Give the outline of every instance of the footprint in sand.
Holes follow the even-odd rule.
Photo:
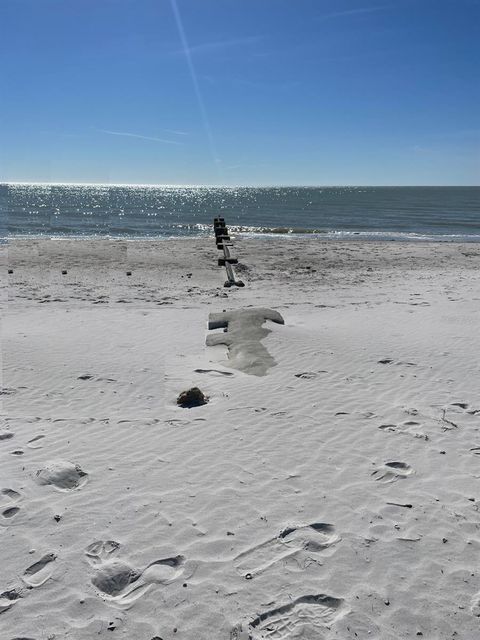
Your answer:
[[[32,449],[39,449],[43,447],[43,443],[42,440],[46,437],[43,435],[38,435],[33,438],[27,442],[27,446]]]
[[[302,551],[317,553],[324,551],[339,541],[340,537],[336,534],[333,525],[325,523],[314,523],[307,525],[287,527],[277,536],[246,550],[234,558],[234,563],[238,572],[244,575],[249,579],[264,571],[277,562],[290,557]]]
[[[176,580],[183,572],[185,558],[180,555],[153,561],[142,570],[135,569],[125,561],[117,560],[112,557],[120,548],[119,543],[110,540],[93,542],[85,551],[88,562],[97,569],[91,581],[101,597],[122,607],[129,607],[140,597],[146,593],[152,586],[160,584],[166,585]]]
[[[25,569],[21,580],[26,584],[29,589],[39,587],[45,583],[51,576],[53,572],[53,567],[52,563],[56,560],[56,554],[50,553],[45,555],[39,560]],[[0,593],[0,615],[12,608],[20,598],[24,595],[25,589],[19,588],[13,588]]]
[[[295,374],[296,379],[297,378],[304,379],[313,379],[317,377],[317,373],[313,372],[302,372],[300,373]]]
[[[450,404],[450,407],[454,407],[457,412],[462,413],[466,413],[470,415],[479,415],[480,413],[480,409],[478,408],[472,408],[468,403],[464,402],[455,402]],[[460,409],[463,411],[458,411]]]
[[[392,461],[393,462],[388,462],[371,474],[376,481],[380,481],[384,483],[390,483],[405,478],[414,473],[414,471],[411,466],[404,462]]]
[[[195,369],[194,372],[203,374],[204,373],[209,373],[216,374],[224,376],[233,376],[234,374],[235,373],[223,371],[215,369]]]
[[[389,423],[383,424],[379,426],[379,429],[386,431],[404,431],[412,428],[421,426],[421,423],[416,421],[410,420],[397,425],[398,424]]]
[[[291,603],[268,610],[247,623],[238,625],[231,631],[230,640],[286,640],[292,638],[316,639],[320,640],[324,637],[321,630],[329,630],[334,623],[348,613],[344,600],[323,594],[305,595],[298,598]]]
[[[20,499],[21,495],[20,493],[12,489],[8,488],[4,488],[0,490],[0,496],[4,496],[12,501],[16,501]]]
[[[11,519],[20,511],[20,507],[14,504],[19,501],[21,497],[20,493],[12,489],[8,488],[0,489],[0,502],[2,503],[0,507],[2,517],[6,519]]]
[[[13,395],[17,393],[17,389],[13,388],[9,388],[4,387],[0,388],[0,396],[4,395],[9,396]]]
[[[480,618],[480,593],[477,593],[473,598],[471,602],[471,610],[473,615],[479,618]]]
[[[21,507],[17,507],[13,506],[14,507],[7,507],[7,508],[3,510],[1,515],[5,518],[9,519],[13,517],[19,512],[20,508]]]
[[[93,543],[86,548],[85,553],[89,562],[93,565],[97,565],[110,558],[119,549],[120,545],[118,542],[111,540],[99,541]]]
[[[80,466],[67,461],[60,460],[49,463],[42,469],[36,471],[36,480],[39,485],[51,485],[61,491],[68,491],[80,488],[88,481],[88,474],[82,470]]]
[[[410,366],[417,366],[416,363],[404,361],[396,361],[391,358],[384,358],[376,362],[379,364],[387,365],[392,364]]]
[[[22,597],[20,593],[15,589],[11,589],[0,593],[0,614],[1,614],[8,610]]]
[[[469,406],[468,403],[462,402],[455,402],[450,404],[450,406],[455,407],[457,407],[464,410],[467,410]]]
[[[50,553],[45,555],[38,561],[27,568],[24,572],[22,579],[29,587],[38,587],[44,584],[51,576],[53,572],[53,567],[52,563],[56,560],[56,554]]]
[[[423,425],[419,422],[413,420],[409,420],[399,424],[389,423],[382,424],[378,427],[381,431],[386,432],[395,433],[412,436],[415,438],[423,439],[427,441],[429,440],[429,436],[423,432]]]
[[[397,425],[395,424],[389,423],[385,423],[387,424],[383,424],[378,427],[381,430],[387,432],[396,432],[397,430]]]

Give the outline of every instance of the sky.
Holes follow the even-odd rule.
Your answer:
[[[0,0],[0,181],[161,184],[288,185],[480,185],[480,0]]]

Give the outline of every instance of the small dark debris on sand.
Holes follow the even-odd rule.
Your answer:
[[[193,387],[188,390],[184,391],[180,393],[177,399],[177,404],[181,407],[186,408],[190,408],[207,404],[209,399],[207,395],[206,397],[201,390],[197,387]]]
[[[385,503],[388,505],[401,507],[404,508],[409,508],[409,509],[413,508],[413,505],[408,503],[404,503],[389,502]]]

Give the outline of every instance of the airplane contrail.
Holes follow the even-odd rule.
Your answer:
[[[219,159],[210,123],[195,69],[182,20],[176,0],[170,0],[184,53],[187,63],[192,82],[198,105],[206,135],[208,140],[213,161],[217,169],[219,176],[220,174]]]
[[[184,143],[176,141],[138,134],[129,132],[123,132],[101,129],[97,129],[99,132],[111,135],[129,137],[151,141],[167,144],[180,145]]]

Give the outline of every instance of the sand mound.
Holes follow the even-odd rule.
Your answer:
[[[80,466],[67,461],[58,460],[50,463],[36,472],[36,479],[39,484],[44,485],[52,485],[57,489],[63,491],[67,491],[79,488],[87,482],[88,474],[82,470]]]
[[[207,346],[224,345],[228,346],[228,362],[231,367],[252,375],[262,376],[266,375],[269,369],[277,364],[261,342],[271,331],[262,325],[268,320],[280,324],[284,324],[284,318],[276,311],[264,308],[254,308],[213,314],[210,314],[208,329],[224,328],[224,333],[209,335],[206,340]]]

